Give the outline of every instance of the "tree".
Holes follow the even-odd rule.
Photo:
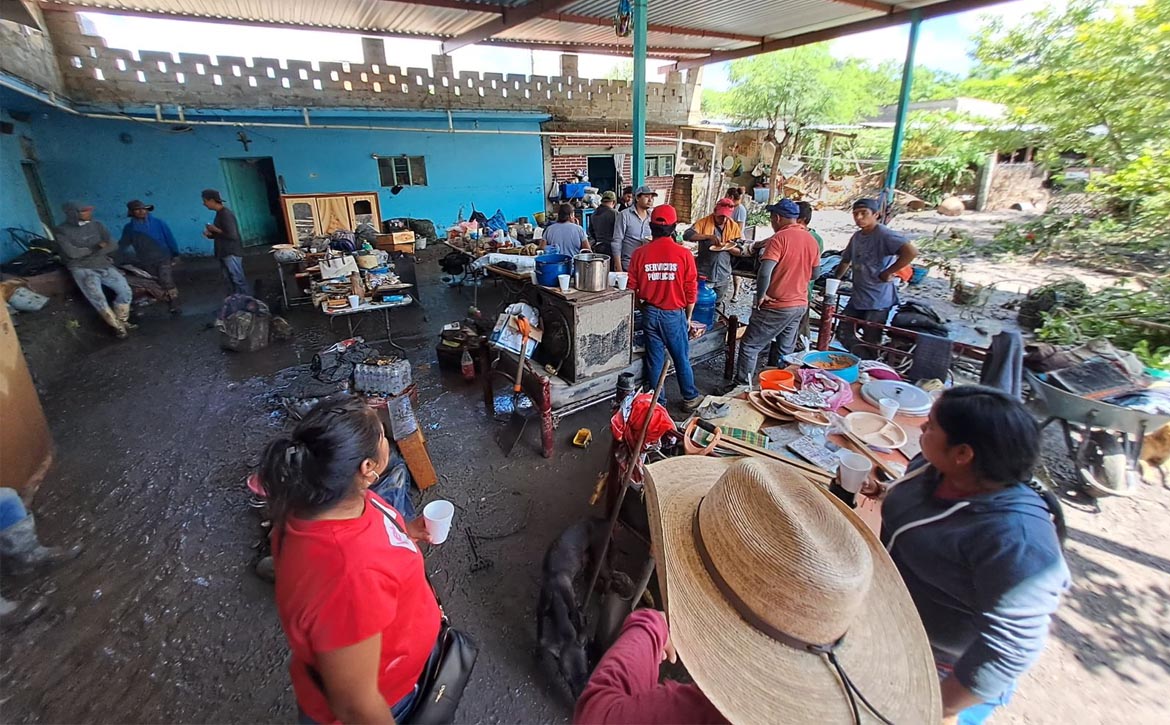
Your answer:
[[[1076,151],[1087,154],[1097,164],[1118,167],[1135,159],[1151,142],[1170,136],[1170,75],[1167,64],[1170,57],[1170,0],[1147,0],[1139,5],[1109,5],[1103,0],[1075,0],[1063,11],[1045,8],[1009,30],[998,19],[988,23],[976,39],[977,76],[966,87],[1008,103],[1017,119],[1046,127],[1049,151]]]
[[[735,120],[747,123],[767,123],[766,139],[775,145],[769,184],[769,197],[775,199],[779,162],[785,153],[795,150],[799,134],[804,127],[818,123],[848,123],[876,110],[879,104],[870,87],[878,72],[855,60],[840,61],[833,59],[826,44],[818,44],[732,61],[728,75],[734,85],[723,100],[723,110]]]

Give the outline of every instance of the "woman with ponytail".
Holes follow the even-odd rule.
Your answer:
[[[324,399],[290,434],[272,441],[265,450],[260,472],[274,518],[275,593],[280,619],[292,652],[290,670],[302,722],[393,722],[408,715],[415,702],[418,682],[439,635],[441,611],[428,582],[417,541],[430,541],[420,518],[410,522],[368,488],[382,476],[390,457],[390,446],[376,412],[356,398]]]

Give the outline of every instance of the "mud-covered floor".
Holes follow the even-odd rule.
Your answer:
[[[37,580],[4,580],[4,595],[15,598],[47,593],[53,612],[4,637],[0,661],[0,719],[6,722],[293,722],[297,713],[286,673],[287,655],[268,585],[251,573],[261,532],[243,483],[268,438],[288,422],[278,401],[315,352],[339,338],[321,315],[301,307],[289,315],[298,337],[250,355],[222,352],[208,326],[220,297],[215,267],[196,261],[179,271],[186,312],[174,320],[163,309],[149,308],[129,341],[116,342],[97,326],[89,309],[55,300],[49,310],[19,318],[18,330],[36,376],[57,446],[57,461],[33,504],[44,541],[87,544],[81,559]],[[424,305],[394,313],[395,338],[408,350],[420,391],[418,412],[441,483],[426,493],[454,501],[458,531],[428,554],[428,569],[453,620],[482,643],[480,658],[458,714],[461,722],[555,722],[568,720],[572,704],[554,672],[535,655],[533,617],[541,558],[548,541],[587,510],[587,499],[605,462],[609,406],[602,405],[568,418],[557,434],[557,457],[542,459],[535,425],[510,458],[504,458],[494,440],[501,425],[485,416],[479,387],[434,366],[434,346],[440,325],[463,316],[473,292],[441,285],[434,248],[419,256]],[[1170,634],[1166,607],[1170,554],[1164,530],[1170,497],[1164,488],[1145,486],[1139,498],[1071,507],[1070,563],[1077,583],[1055,624],[1052,644],[1003,716],[1002,721],[1153,722],[1166,715],[1161,695],[1170,684]],[[478,547],[493,566],[475,572],[464,528],[490,538]],[[577,427],[590,427],[601,441],[583,452],[566,444]],[[709,391],[718,383],[721,361],[699,369],[699,385]],[[1053,436],[1047,454],[1057,476],[1068,476]],[[480,291],[480,307],[492,314],[499,294],[489,286]],[[264,256],[248,260],[250,276],[271,275]]]

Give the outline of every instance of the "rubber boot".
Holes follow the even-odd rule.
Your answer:
[[[174,315],[179,315],[183,312],[178,301],[178,289],[166,291],[167,300],[170,313]]]
[[[128,304],[115,304],[113,307],[114,312],[118,319],[125,329],[130,330],[136,329],[138,326],[130,322],[130,314],[131,306]]]
[[[109,325],[114,329],[115,336],[120,339],[125,339],[128,335],[127,327],[120,321],[114,311],[108,307],[103,310],[99,310],[99,316]]]
[[[42,596],[29,601],[18,602],[12,601],[0,596],[0,628],[6,629],[24,624],[34,619],[44,613],[48,607],[48,601]]]
[[[14,575],[24,574],[43,567],[51,566],[75,559],[82,552],[82,545],[76,545],[70,548],[58,547],[46,547],[41,545],[37,537],[34,518],[31,514],[0,532],[0,555],[7,571]]]

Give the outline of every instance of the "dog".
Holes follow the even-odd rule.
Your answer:
[[[570,526],[552,542],[546,552],[542,566],[542,582],[537,608],[537,640],[540,648],[548,652],[557,660],[559,670],[575,699],[587,684],[590,670],[586,649],[587,636],[583,614],[578,601],[575,583],[579,575],[588,570],[590,563],[596,562],[603,544],[607,521],[594,518],[587,518]]]

